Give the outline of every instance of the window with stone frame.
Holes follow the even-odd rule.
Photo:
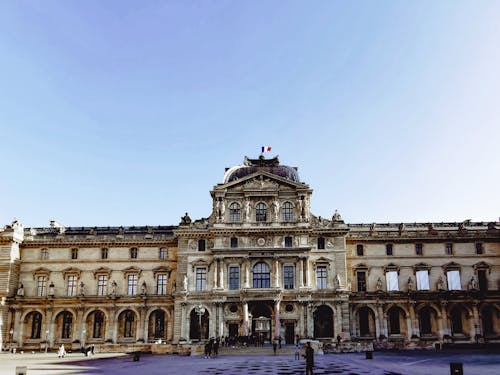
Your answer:
[[[30,338],[33,339],[39,339],[41,338],[41,334],[42,316],[40,312],[36,311],[31,313],[30,312],[31,322],[31,333]]]
[[[290,222],[294,220],[294,215],[293,211],[294,209],[292,203],[288,202],[284,202],[282,208],[282,220],[285,222]]]
[[[40,259],[43,260],[48,260],[49,258],[49,256],[48,249],[44,248],[45,249],[41,249],[40,255]]]
[[[101,259],[108,259],[108,248],[101,248]]]
[[[127,275],[127,295],[132,296],[136,295],[137,294],[138,276],[137,274],[131,274]]]
[[[415,246],[415,251],[416,255],[422,256],[423,254],[423,244],[421,243],[416,243]]]
[[[284,289],[288,289],[289,290],[294,289],[294,277],[295,279],[294,266],[292,265],[284,265],[283,270],[283,281]]]
[[[429,270],[427,269],[420,269],[415,272],[416,277],[417,289],[418,290],[428,290],[430,289],[429,276]]]
[[[364,246],[361,244],[357,244],[356,247],[356,252],[357,256],[364,256]]]
[[[232,290],[238,290],[240,287],[240,270],[239,266],[230,266],[229,269],[229,289]]]
[[[480,255],[483,254],[483,244],[482,242],[478,242],[476,243],[475,244],[476,254]]]
[[[392,270],[394,271],[386,271],[386,290],[389,291],[399,291],[398,278],[398,271]]]
[[[134,333],[134,327],[135,315],[132,310],[127,310],[126,312],[125,310],[124,323],[124,336],[125,338],[129,338],[133,337]]]
[[[319,237],[317,240],[317,248],[320,250],[324,250],[325,248],[325,238],[323,237]]]
[[[388,256],[392,256],[393,254],[393,244],[386,244],[386,255]]]
[[[284,240],[284,244],[286,248],[291,248],[293,245],[293,238],[290,236],[285,236]]]
[[[70,339],[71,337],[72,328],[73,316],[69,311],[66,311],[62,312],[62,325],[61,338],[64,339]]]
[[[166,295],[167,293],[167,283],[168,277],[167,279],[167,274],[158,274],[157,277],[157,294],[160,295]]]
[[[230,204],[229,209],[229,221],[232,222],[240,222],[241,220],[241,209],[239,204],[235,202],[234,202]]]
[[[270,288],[270,269],[268,264],[264,262],[258,262],[253,268],[253,288]]]
[[[366,276],[366,272],[364,271],[358,271],[356,272],[357,282],[357,291],[360,292],[365,292],[367,291]]]
[[[453,244],[451,243],[446,243],[445,246],[445,254],[448,255],[453,255]]]
[[[159,259],[163,260],[167,259],[168,255],[168,249],[163,247],[159,249]]]
[[[133,259],[137,259],[138,255],[138,249],[135,247],[134,247],[130,249],[130,258]]]
[[[204,252],[206,249],[206,241],[205,239],[202,239],[198,240],[198,251],[200,251]]]
[[[485,269],[478,269],[477,272],[478,278],[478,282],[479,290],[484,292],[488,290],[488,285],[487,270]]]
[[[104,313],[99,310],[97,310],[93,312],[93,326],[92,337],[95,338],[102,338],[103,336],[104,317]]]
[[[77,276],[75,275],[68,275],[67,278],[67,295],[68,297],[72,297],[76,295],[77,281]]]
[[[267,220],[267,207],[265,203],[264,203],[261,202],[256,205],[256,221],[259,222],[266,222]]]
[[[196,291],[204,291],[206,290],[207,282],[207,269],[204,267],[197,267],[195,271],[195,278],[196,276],[195,285]]]
[[[71,251],[71,259],[74,260],[78,259],[78,248],[72,248]]]
[[[238,238],[236,237],[231,237],[230,242],[230,247],[233,248],[237,248],[238,246]]]
[[[47,280],[47,276],[43,275],[39,276],[37,276],[37,296],[40,297],[45,296],[46,294]]]
[[[327,266],[325,265],[318,265],[316,268],[316,276],[317,284],[316,282],[317,289],[326,289],[327,287]]]
[[[446,272],[448,286],[448,290],[460,290],[462,289],[461,285],[460,270],[456,269],[451,269]]]
[[[97,294],[98,296],[102,296],[106,295],[108,278],[108,275],[101,274],[103,275],[97,275],[98,280],[97,281]]]

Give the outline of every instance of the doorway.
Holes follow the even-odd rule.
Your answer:
[[[285,343],[288,344],[294,344],[295,336],[295,324],[293,323],[286,323],[285,326]]]

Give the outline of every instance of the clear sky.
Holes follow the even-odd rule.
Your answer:
[[[176,225],[186,210],[193,219],[208,216],[211,208],[210,188],[221,181],[225,167],[240,164],[244,156],[258,157],[261,145],[271,145],[283,164],[298,166],[301,179],[314,189],[312,207],[314,214],[329,218],[337,208],[347,222],[492,221],[500,218],[500,178],[499,157],[500,125],[500,1],[192,1],[0,1],[0,227],[17,218],[26,226],[47,226],[53,218],[68,226]]]

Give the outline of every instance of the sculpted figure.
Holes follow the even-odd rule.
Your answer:
[[[80,296],[84,296],[85,294],[85,284],[82,282],[84,281],[80,282],[79,287],[79,292]]]
[[[186,291],[187,293],[188,289],[188,279],[187,275],[184,275],[183,283],[184,291]]]
[[[440,276],[437,282],[438,291],[439,290],[445,290],[445,284],[443,279],[442,276]]]
[[[141,291],[142,295],[146,295],[147,289],[147,285],[145,281],[144,281],[141,286]]]
[[[181,217],[181,224],[183,225],[187,225],[191,223],[191,219],[188,214],[187,211],[183,217]]]
[[[245,220],[246,222],[250,222],[251,214],[251,208],[250,201],[248,198],[245,202]]]
[[[411,277],[409,277],[407,283],[408,287],[408,291],[412,291],[415,289],[413,288],[414,284],[413,281]]]
[[[279,203],[277,199],[275,199],[274,201],[273,199],[272,205],[271,207],[274,220],[275,221],[277,222],[278,221],[279,211]]]
[[[111,292],[110,294],[114,296],[115,294],[116,296],[117,284],[115,280],[114,279],[111,284]]]
[[[474,290],[478,288],[477,281],[476,281],[474,276],[472,276],[469,283],[469,289],[470,289]]]
[[[381,278],[379,277],[377,281],[377,282],[376,286],[377,290],[382,290],[382,286],[383,284]]]
[[[22,282],[19,286],[18,290],[17,291],[17,295],[20,296],[24,296],[24,288]]]

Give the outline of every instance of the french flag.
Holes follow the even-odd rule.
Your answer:
[[[270,152],[272,148],[270,147],[272,146],[263,146],[261,147],[261,151],[262,153],[266,152]]]

